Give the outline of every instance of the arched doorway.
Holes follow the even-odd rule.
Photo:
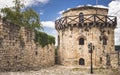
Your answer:
[[[85,65],[85,60],[82,58],[80,58],[79,61],[79,65]]]

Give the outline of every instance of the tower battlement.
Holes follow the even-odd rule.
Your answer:
[[[111,54],[115,52],[114,47],[114,29],[115,29],[117,24],[117,20],[115,16],[108,16],[108,9],[95,7],[88,6],[84,6],[84,7],[73,8],[68,10],[64,12],[63,13],[61,18],[55,21],[55,27],[58,32],[58,44],[59,48],[58,53],[59,62],[64,65],[82,65],[89,66],[90,64],[90,52],[88,48],[88,44],[91,43],[92,43],[93,49],[93,57],[92,55],[93,61],[92,59],[94,67],[95,66],[106,66],[107,63],[107,66],[113,66],[113,63],[116,62],[115,56]]]

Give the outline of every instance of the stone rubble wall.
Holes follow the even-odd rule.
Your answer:
[[[18,26],[6,21],[4,23],[1,19],[0,21],[0,70],[15,70],[30,69],[37,68],[46,67],[54,65],[54,60],[55,62],[54,56],[55,56],[54,51],[54,47],[53,43],[52,45],[48,45],[43,48],[39,45],[36,45],[34,41],[35,36],[33,31],[27,28],[21,27]]]

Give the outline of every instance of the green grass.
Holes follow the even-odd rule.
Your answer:
[[[72,71],[79,71],[88,70],[86,68],[73,68]]]

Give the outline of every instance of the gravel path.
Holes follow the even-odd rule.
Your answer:
[[[89,69],[85,68],[81,68],[71,67],[61,66],[55,65],[55,66],[47,68],[41,69],[38,71],[32,71],[18,72],[0,72],[0,75],[91,75],[89,72]],[[94,75],[107,75],[105,74],[101,74],[93,73],[95,74],[91,74]]]

